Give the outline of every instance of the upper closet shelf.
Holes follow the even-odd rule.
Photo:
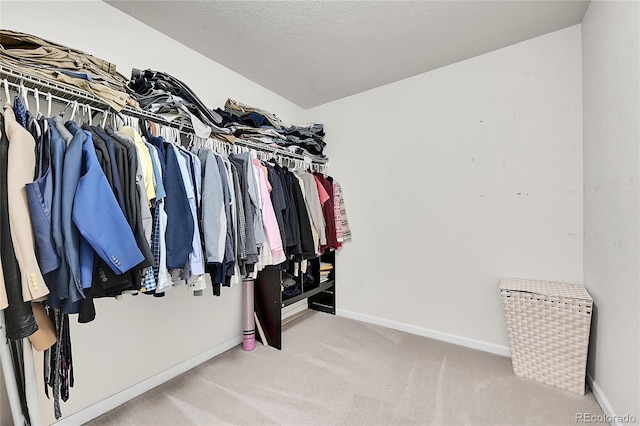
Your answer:
[[[128,105],[124,106],[120,113],[114,112],[105,102],[89,92],[81,90],[76,87],[60,82],[46,79],[26,73],[0,61],[0,78],[16,85],[23,85],[27,88],[38,90],[43,96],[50,93],[55,99],[66,102],[77,102],[88,106],[96,110],[108,111],[154,122],[175,128],[187,135],[192,136],[194,132],[192,125],[180,117],[172,120],[168,120],[158,114],[138,109]],[[236,138],[234,144],[261,151],[275,154],[296,160],[301,160],[306,163],[326,165],[328,158],[318,158],[295,153],[285,149],[246,139]]]

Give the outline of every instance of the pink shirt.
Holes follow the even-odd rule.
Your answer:
[[[254,168],[258,176],[262,205],[261,204],[263,226],[268,240],[272,256],[272,260],[274,265],[280,264],[286,260],[281,238],[280,232],[270,196],[271,187],[267,179],[267,170],[257,159],[253,159]]]

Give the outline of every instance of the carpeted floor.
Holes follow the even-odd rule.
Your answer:
[[[591,393],[581,396],[516,377],[507,358],[461,347],[398,331],[326,314],[314,312],[293,322],[283,333],[283,351],[261,346],[249,353],[237,347],[146,393],[89,423],[93,425],[260,425],[265,424],[312,425],[575,425],[577,412],[601,415],[602,411]]]

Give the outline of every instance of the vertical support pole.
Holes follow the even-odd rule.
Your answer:
[[[248,277],[243,279],[242,289],[243,295],[243,350],[248,351],[252,351],[256,348],[255,331],[254,306],[254,279]]]
[[[15,425],[20,425],[26,423],[22,413],[22,408],[20,400],[20,396],[17,385],[15,373],[11,356],[11,351],[7,342],[4,311],[0,310],[0,361],[2,365],[2,369],[10,407],[11,414]]]

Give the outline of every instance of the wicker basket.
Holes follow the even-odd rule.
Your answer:
[[[586,365],[592,308],[593,300],[583,286],[559,283],[509,278],[502,278],[500,288],[509,340],[514,373],[518,376],[527,378],[581,395],[585,395],[585,383]]]

